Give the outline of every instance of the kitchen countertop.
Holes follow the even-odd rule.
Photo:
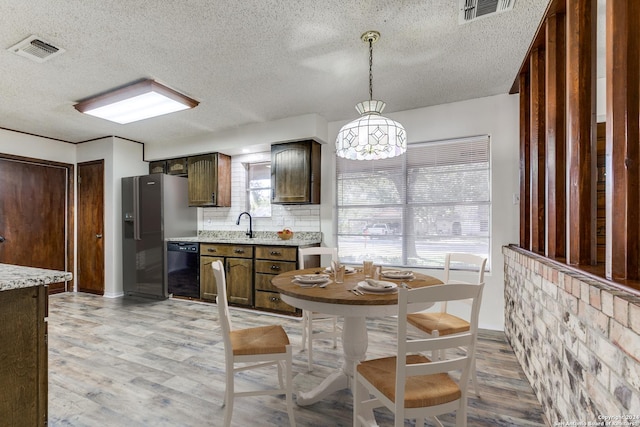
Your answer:
[[[0,264],[0,291],[23,288],[67,281],[72,279],[72,273],[63,271],[45,269],[6,264]]]
[[[195,242],[202,243],[239,244],[261,245],[270,246],[274,245],[285,246],[305,246],[319,244],[322,242],[322,237],[320,232],[294,232],[294,237],[286,241],[278,238],[276,232],[254,232],[255,238],[248,238],[244,232],[228,231],[202,231],[196,236],[168,238],[167,241]]]

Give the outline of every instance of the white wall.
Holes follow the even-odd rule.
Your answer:
[[[76,164],[76,146],[68,143],[6,130],[0,128],[0,153],[58,162],[72,164]]]
[[[115,297],[123,295],[122,278],[122,236],[121,209],[121,177],[148,174],[148,163],[142,161],[143,145],[141,144],[113,137],[109,137],[77,145],[77,163],[104,159],[104,228],[103,232],[105,260],[105,297]]]
[[[519,194],[519,99],[517,95],[499,95],[495,96],[388,114],[389,117],[403,124],[407,132],[409,143],[413,143],[486,134],[490,135],[492,208],[491,213],[491,272],[485,275],[485,288],[480,318],[480,327],[488,329],[504,330],[504,263],[501,247],[506,244],[519,242],[519,206],[514,203],[514,195]],[[335,148],[333,144],[328,144],[323,151],[321,227],[325,245],[336,246],[335,213]],[[334,141],[339,129],[346,122],[331,122],[329,126],[329,140]],[[427,274],[442,278],[442,270],[423,270]]]

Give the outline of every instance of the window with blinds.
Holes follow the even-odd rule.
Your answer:
[[[490,259],[490,214],[491,213],[489,135],[430,142],[409,145],[406,155],[385,160],[361,161],[337,158],[337,237],[340,259],[344,262],[359,263],[370,258],[380,265],[432,268],[442,268],[446,252],[466,252],[484,256]]]
[[[247,209],[253,217],[271,217],[271,187],[270,162],[263,162],[261,163],[250,163],[246,165],[247,171],[247,186],[246,190],[248,195],[247,200]]]

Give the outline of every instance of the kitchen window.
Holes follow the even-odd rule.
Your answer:
[[[469,252],[489,258],[491,213],[489,135],[474,137],[410,144],[406,155],[389,159],[372,161],[360,161],[337,158],[337,212],[338,224],[337,237],[340,259],[344,262],[361,263],[363,259],[371,259],[382,265],[429,268],[443,268],[446,252]]]
[[[247,209],[253,217],[271,217],[271,205],[270,201],[271,193],[271,185],[270,162],[263,162],[259,163],[247,163]]]

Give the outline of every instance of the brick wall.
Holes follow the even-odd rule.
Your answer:
[[[505,333],[547,416],[552,425],[586,425],[590,422],[604,421],[603,416],[635,417],[635,419],[613,419],[611,425],[640,426],[640,297],[614,288],[601,281],[562,267],[545,258],[509,246],[502,249],[505,259]]]

